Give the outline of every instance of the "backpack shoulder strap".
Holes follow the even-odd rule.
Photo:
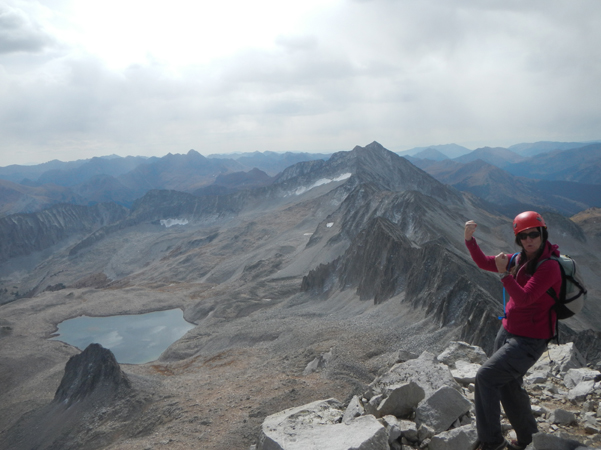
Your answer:
[[[554,302],[559,302],[561,297],[565,298],[565,291],[566,287],[564,282],[566,274],[564,269],[559,259],[555,256],[552,255],[547,258],[540,260],[536,266],[536,270],[544,262],[549,260],[553,260],[557,261],[560,269],[562,282],[561,287],[560,295],[558,296],[554,289],[551,287],[547,290],[547,294],[548,294],[556,301]]]
[[[550,256],[548,257],[538,261],[536,266],[535,270],[544,262],[548,261],[549,260],[555,260],[559,262],[557,257],[553,256]]]

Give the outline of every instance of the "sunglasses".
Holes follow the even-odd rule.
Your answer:
[[[538,238],[541,234],[541,232],[539,231],[532,231],[528,233],[520,233],[516,236],[521,240],[526,240],[529,236],[529,238],[534,239]]]

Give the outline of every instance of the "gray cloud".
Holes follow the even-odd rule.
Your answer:
[[[0,60],[0,148],[43,152],[35,163],[56,157],[67,160],[101,154],[162,154],[195,148],[205,154],[223,151],[329,151],[347,149],[376,140],[392,149],[451,142],[467,145],[507,145],[522,141],[599,139],[601,51],[597,44],[601,39],[601,3],[579,0],[566,5],[561,0],[478,2],[463,0],[434,1],[373,0],[342,3],[339,8],[312,20],[306,31],[277,36],[272,49],[245,49],[212,61],[175,70],[154,60],[114,72],[96,57],[79,53],[57,55],[55,59],[40,56],[36,68],[20,68]],[[0,42],[7,42],[3,35],[32,37],[28,48],[23,42],[12,50],[40,50],[51,41],[38,26],[13,10],[3,20],[21,33],[0,34]]]
[[[19,52],[39,52],[49,46],[54,44],[54,39],[43,30],[42,27],[30,19],[22,10],[4,5],[0,5],[0,54],[5,54]]]

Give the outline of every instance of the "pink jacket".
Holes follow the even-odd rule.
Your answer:
[[[509,333],[519,336],[542,339],[550,339],[554,336],[556,319],[555,312],[549,310],[554,304],[554,300],[546,291],[551,287],[559,294],[561,286],[561,272],[557,261],[547,260],[540,265],[533,276],[526,273],[525,265],[519,268],[516,276],[506,276],[501,281],[510,297],[506,307],[506,317],[503,321],[503,326]],[[497,272],[494,256],[488,256],[483,254],[474,237],[465,243],[472,258],[479,268],[493,272]],[[538,261],[548,258],[552,255],[559,256],[558,246],[551,244],[547,240],[545,250]]]

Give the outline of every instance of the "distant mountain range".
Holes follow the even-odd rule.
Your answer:
[[[107,156],[69,162],[54,161],[34,166],[14,166],[0,167],[0,215],[40,211],[54,204],[63,203],[90,205],[105,202],[114,202],[130,208],[134,201],[152,189],[169,189],[201,195],[219,195],[253,187],[267,186],[288,167],[300,162],[328,160],[329,154],[259,152],[228,155],[210,155],[206,157],[191,149],[187,154],[169,154],[161,158]],[[454,144],[419,147],[398,154],[443,182],[476,195],[507,213],[527,206],[551,210],[570,215],[587,208],[600,206],[601,164],[601,143],[586,143],[539,142],[530,144],[519,144],[506,148],[482,148],[471,151],[464,147]],[[478,161],[495,167],[487,167]]]
[[[579,142],[562,142],[540,141],[542,142],[530,143],[524,143],[512,145],[508,149],[522,156],[528,157],[550,152],[575,149],[583,147],[591,144],[600,143],[601,141]]]
[[[152,189],[170,189],[201,194],[229,191],[264,183],[287,167],[299,162],[320,159],[327,159],[330,155],[303,153],[250,153],[228,157],[204,156],[192,149],[186,154],[169,154],[161,158],[130,157],[122,158],[117,156],[101,157],[71,162],[54,161],[34,166],[11,165],[0,169],[0,215],[39,211],[59,202],[86,205],[102,202],[115,202],[128,207],[136,200]],[[245,178],[246,182],[240,184],[240,178]],[[259,175],[256,170],[261,171],[264,176]]]
[[[421,154],[425,156],[420,156],[420,158],[424,158],[427,154],[437,155],[441,155],[445,157],[450,159],[458,157],[471,152],[468,148],[454,144],[445,144],[441,145],[434,145],[426,147],[417,147],[407,150],[400,152],[396,152],[401,156],[417,156],[417,154]]]
[[[533,143],[522,143],[513,145],[507,148],[510,151],[524,157],[529,157],[544,153],[548,153],[560,150],[567,150],[574,149],[586,146],[590,144],[601,143],[601,141],[579,142],[562,142],[541,141]],[[412,156],[421,158],[425,158],[429,150],[435,150],[440,153],[445,157],[451,159],[457,158],[471,152],[468,148],[455,144],[445,144],[441,145],[435,145],[424,147],[417,147],[396,153],[402,156]]]
[[[530,157],[524,157],[508,149],[500,148],[482,148],[453,159],[432,159],[407,156],[408,160],[442,182],[449,184],[460,190],[469,192],[481,198],[508,215],[512,215],[526,209],[549,210],[571,215],[588,208],[601,206],[601,144],[597,143],[566,150],[559,150]]]

